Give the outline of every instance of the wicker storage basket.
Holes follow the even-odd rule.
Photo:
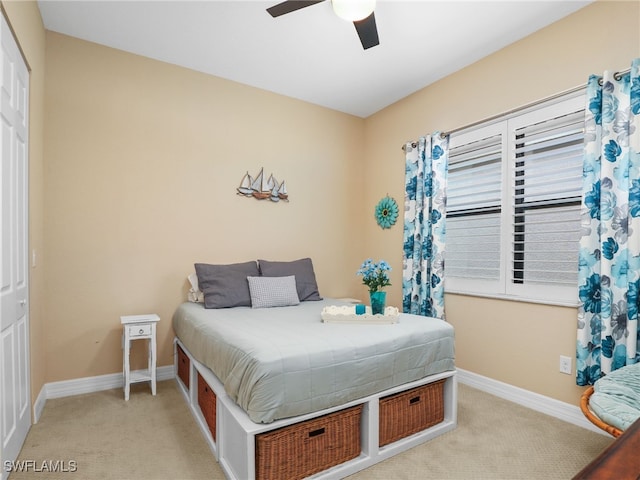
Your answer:
[[[361,449],[361,418],[363,406],[359,405],[344,410],[261,434],[256,435],[256,480],[292,480],[304,478],[359,456]]]
[[[444,420],[444,380],[438,381],[380,399],[379,412],[379,445],[384,446],[437,424]]]
[[[177,349],[178,376],[187,389],[190,387],[189,383],[189,379],[190,361],[188,357],[179,345],[176,345]]]
[[[204,418],[208,426],[214,441],[216,441],[216,396],[213,390],[206,382],[198,371],[198,403]]]

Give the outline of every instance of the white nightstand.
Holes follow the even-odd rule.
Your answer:
[[[120,317],[123,328],[123,364],[124,386],[124,394],[125,400],[129,400],[130,384],[139,382],[150,381],[151,385],[152,395],[156,395],[156,325],[160,318],[157,314],[146,314],[144,315],[132,315]],[[140,339],[144,339],[148,340],[148,367],[147,371],[130,373],[130,353],[131,341]]]

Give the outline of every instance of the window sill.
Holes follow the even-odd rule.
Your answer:
[[[577,308],[579,305],[578,301],[574,302],[553,300],[553,301],[537,299],[533,299],[504,294],[471,293],[469,292],[459,291],[448,289],[450,290],[445,290],[445,295],[449,294],[474,297],[487,298],[506,301],[511,301],[525,303],[530,303],[554,306]]]

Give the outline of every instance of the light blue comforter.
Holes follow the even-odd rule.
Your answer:
[[[438,373],[454,369],[454,329],[446,321],[401,313],[398,324],[374,325],[323,323],[320,316],[323,306],[342,304],[335,300],[326,300],[303,302],[297,306],[256,309],[241,307],[226,309],[204,309],[201,304],[187,302],[179,306],[173,317],[173,327],[176,335],[198,361],[209,367],[223,384],[228,395],[257,423],[269,423],[277,419],[300,415],[335,406]]]

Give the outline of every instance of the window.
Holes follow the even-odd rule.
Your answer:
[[[451,135],[447,191],[447,213],[446,290],[452,292],[496,296],[525,300],[567,304],[576,304],[582,170],[582,153],[584,133],[584,101],[580,95],[527,110],[519,114]]]

